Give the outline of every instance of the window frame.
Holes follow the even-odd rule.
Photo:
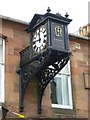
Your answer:
[[[69,101],[70,105],[66,105],[56,104],[51,103],[51,107],[54,108],[68,109],[73,109],[73,105],[72,94],[72,89],[71,82],[71,78],[70,65],[70,59],[67,64],[68,66],[68,73],[64,73],[62,70],[55,76],[58,77],[60,76],[58,75],[67,75],[68,77],[68,82],[69,88],[68,86],[69,90],[68,88],[69,94]]]
[[[5,81],[4,83],[5,79],[5,38],[4,40],[1,36],[0,38],[2,41],[2,47],[3,51],[2,49],[3,54],[2,52],[3,57],[2,61],[0,63],[2,66],[1,70],[2,74],[1,81],[2,84],[0,86],[1,93],[0,98],[0,103],[4,103],[5,99]]]

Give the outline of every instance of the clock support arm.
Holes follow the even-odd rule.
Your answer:
[[[34,76],[38,77],[37,78],[38,94],[38,112],[40,115],[42,108],[42,100],[44,91],[48,84],[55,76],[67,63],[69,59],[70,53],[66,53],[54,50],[50,48],[46,50],[37,55],[36,55],[30,59],[25,63],[26,59],[25,61],[24,58],[27,59],[28,57],[28,56],[23,58],[21,61],[21,65],[20,63],[21,68],[20,73],[21,77],[20,90],[20,111],[23,111],[24,107],[24,97],[26,88],[33,77]],[[26,52],[24,53],[22,53],[21,56],[26,56],[22,54],[28,53]]]

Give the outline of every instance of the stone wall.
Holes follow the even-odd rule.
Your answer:
[[[25,30],[27,26],[27,25],[22,24],[11,21],[5,20],[2,19],[2,35],[3,33],[7,37],[5,41],[5,103],[2,105],[8,109],[13,110],[11,111],[19,112],[19,87],[20,77],[16,72],[18,68],[18,66],[20,62],[20,57],[19,52],[23,49],[29,45],[29,35]]]
[[[85,83],[85,73],[88,73],[88,68],[89,64],[88,57],[88,51],[89,53],[88,49],[89,41],[87,40],[76,37],[71,36],[70,39],[71,56],[71,74],[72,82],[73,94],[73,98],[74,108],[76,112],[77,116],[77,117],[81,118],[85,118],[85,117],[87,118],[89,113],[88,108],[89,104],[88,97],[89,88],[87,89],[86,90]],[[79,47],[76,47],[76,45],[77,43]]]

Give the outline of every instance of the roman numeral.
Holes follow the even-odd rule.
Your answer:
[[[48,35],[44,35],[44,39],[46,36]]]

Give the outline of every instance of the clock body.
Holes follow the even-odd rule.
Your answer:
[[[30,55],[31,57],[35,55],[35,54],[39,54],[39,53],[44,51],[50,48],[51,49],[63,52],[68,52],[68,27],[67,29],[68,24],[73,20],[60,16],[62,15],[57,15],[49,13],[47,13],[43,15],[37,14],[36,13],[31,21],[30,25],[28,26],[27,30],[30,34]]]

